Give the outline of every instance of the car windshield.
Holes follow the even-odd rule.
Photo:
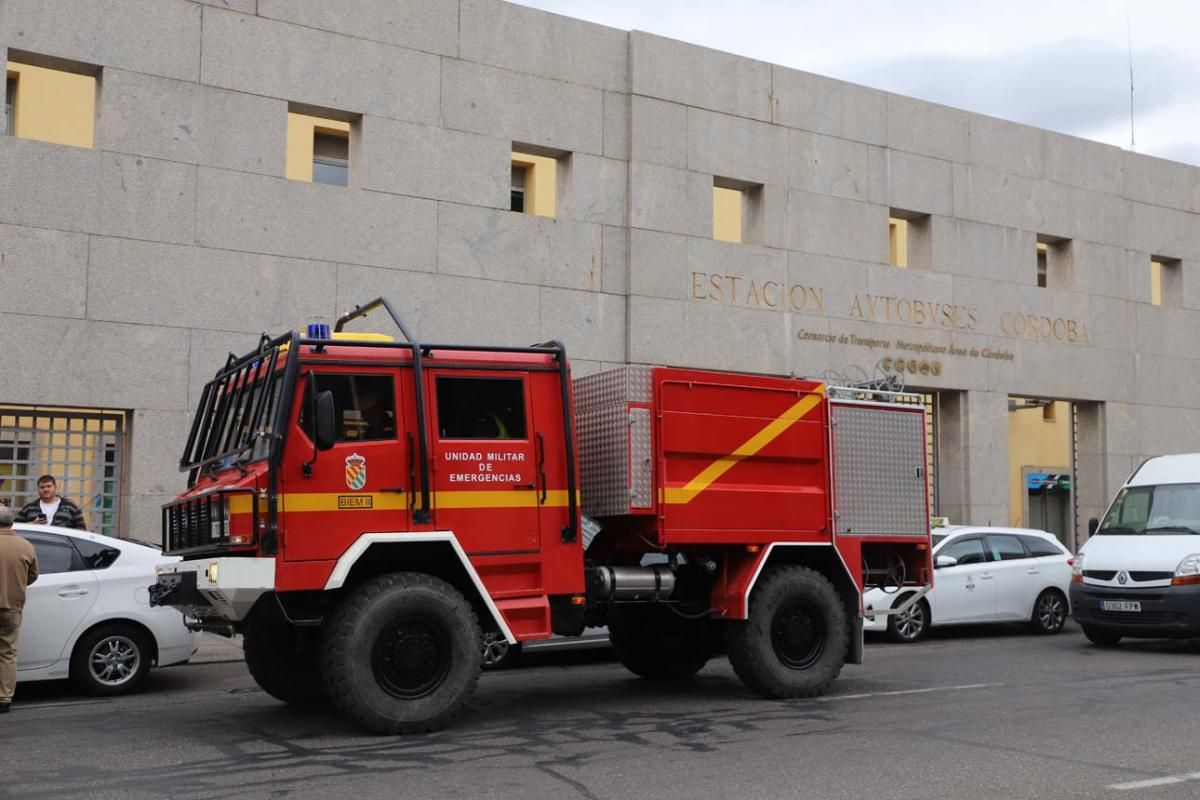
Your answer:
[[[1161,535],[1200,534],[1200,484],[1166,484],[1155,486],[1128,487],[1121,490],[1097,532],[1101,535]]]

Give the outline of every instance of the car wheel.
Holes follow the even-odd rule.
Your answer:
[[[481,645],[483,660],[483,669],[488,670],[506,668],[516,663],[520,656],[522,648],[520,643],[510,645],[502,633],[496,632],[484,633]]]
[[[924,638],[930,625],[930,608],[923,598],[901,613],[888,615],[887,632],[891,641],[899,643],[914,643]],[[900,598],[901,604],[906,598]]]
[[[112,696],[132,693],[140,690],[150,669],[153,649],[151,641],[143,631],[129,624],[113,623],[99,626],[88,633],[77,642],[71,657],[70,678],[85,693],[98,696]]]
[[[1114,647],[1120,642],[1122,636],[1110,632],[1102,628],[1097,628],[1086,625],[1081,625],[1082,629],[1085,636],[1089,641],[1098,646],[1103,647]]]
[[[1045,589],[1036,599],[1031,620],[1031,626],[1034,632],[1045,635],[1056,634],[1060,632],[1064,626],[1067,614],[1067,602],[1062,593],[1054,589]]]

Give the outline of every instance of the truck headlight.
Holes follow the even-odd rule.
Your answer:
[[[1074,583],[1083,583],[1083,574],[1084,552],[1078,552],[1071,563],[1071,581]]]
[[[219,573],[219,562],[213,562],[208,565],[206,572],[206,575],[209,583],[214,585],[217,584]]]

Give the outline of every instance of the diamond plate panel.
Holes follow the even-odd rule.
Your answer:
[[[653,507],[653,459],[652,436],[652,415],[650,410],[645,408],[629,408],[629,420],[630,450],[632,461],[630,468],[630,484],[629,505],[634,508],[647,509]]]
[[[649,403],[652,395],[652,367],[624,367],[587,376],[573,381],[579,439],[580,479],[583,512],[593,518],[628,514],[631,508],[647,508],[653,505],[651,424],[648,410],[644,433],[633,431],[642,424],[634,422],[629,404],[639,402]],[[641,469],[636,468],[644,456],[645,462]]]
[[[836,403],[831,403],[835,462],[836,498],[835,521],[840,534],[918,536],[927,534],[929,524],[926,505],[925,454],[926,439],[923,414],[862,405]]]

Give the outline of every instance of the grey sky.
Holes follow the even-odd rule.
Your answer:
[[[1193,0],[1017,0],[991,4],[966,0],[907,0],[903,3],[880,0],[721,0],[519,0],[523,4],[624,29],[641,30],[978,112],[1126,147],[1130,145],[1129,38],[1132,33],[1136,151],[1200,165],[1200,2]]]

